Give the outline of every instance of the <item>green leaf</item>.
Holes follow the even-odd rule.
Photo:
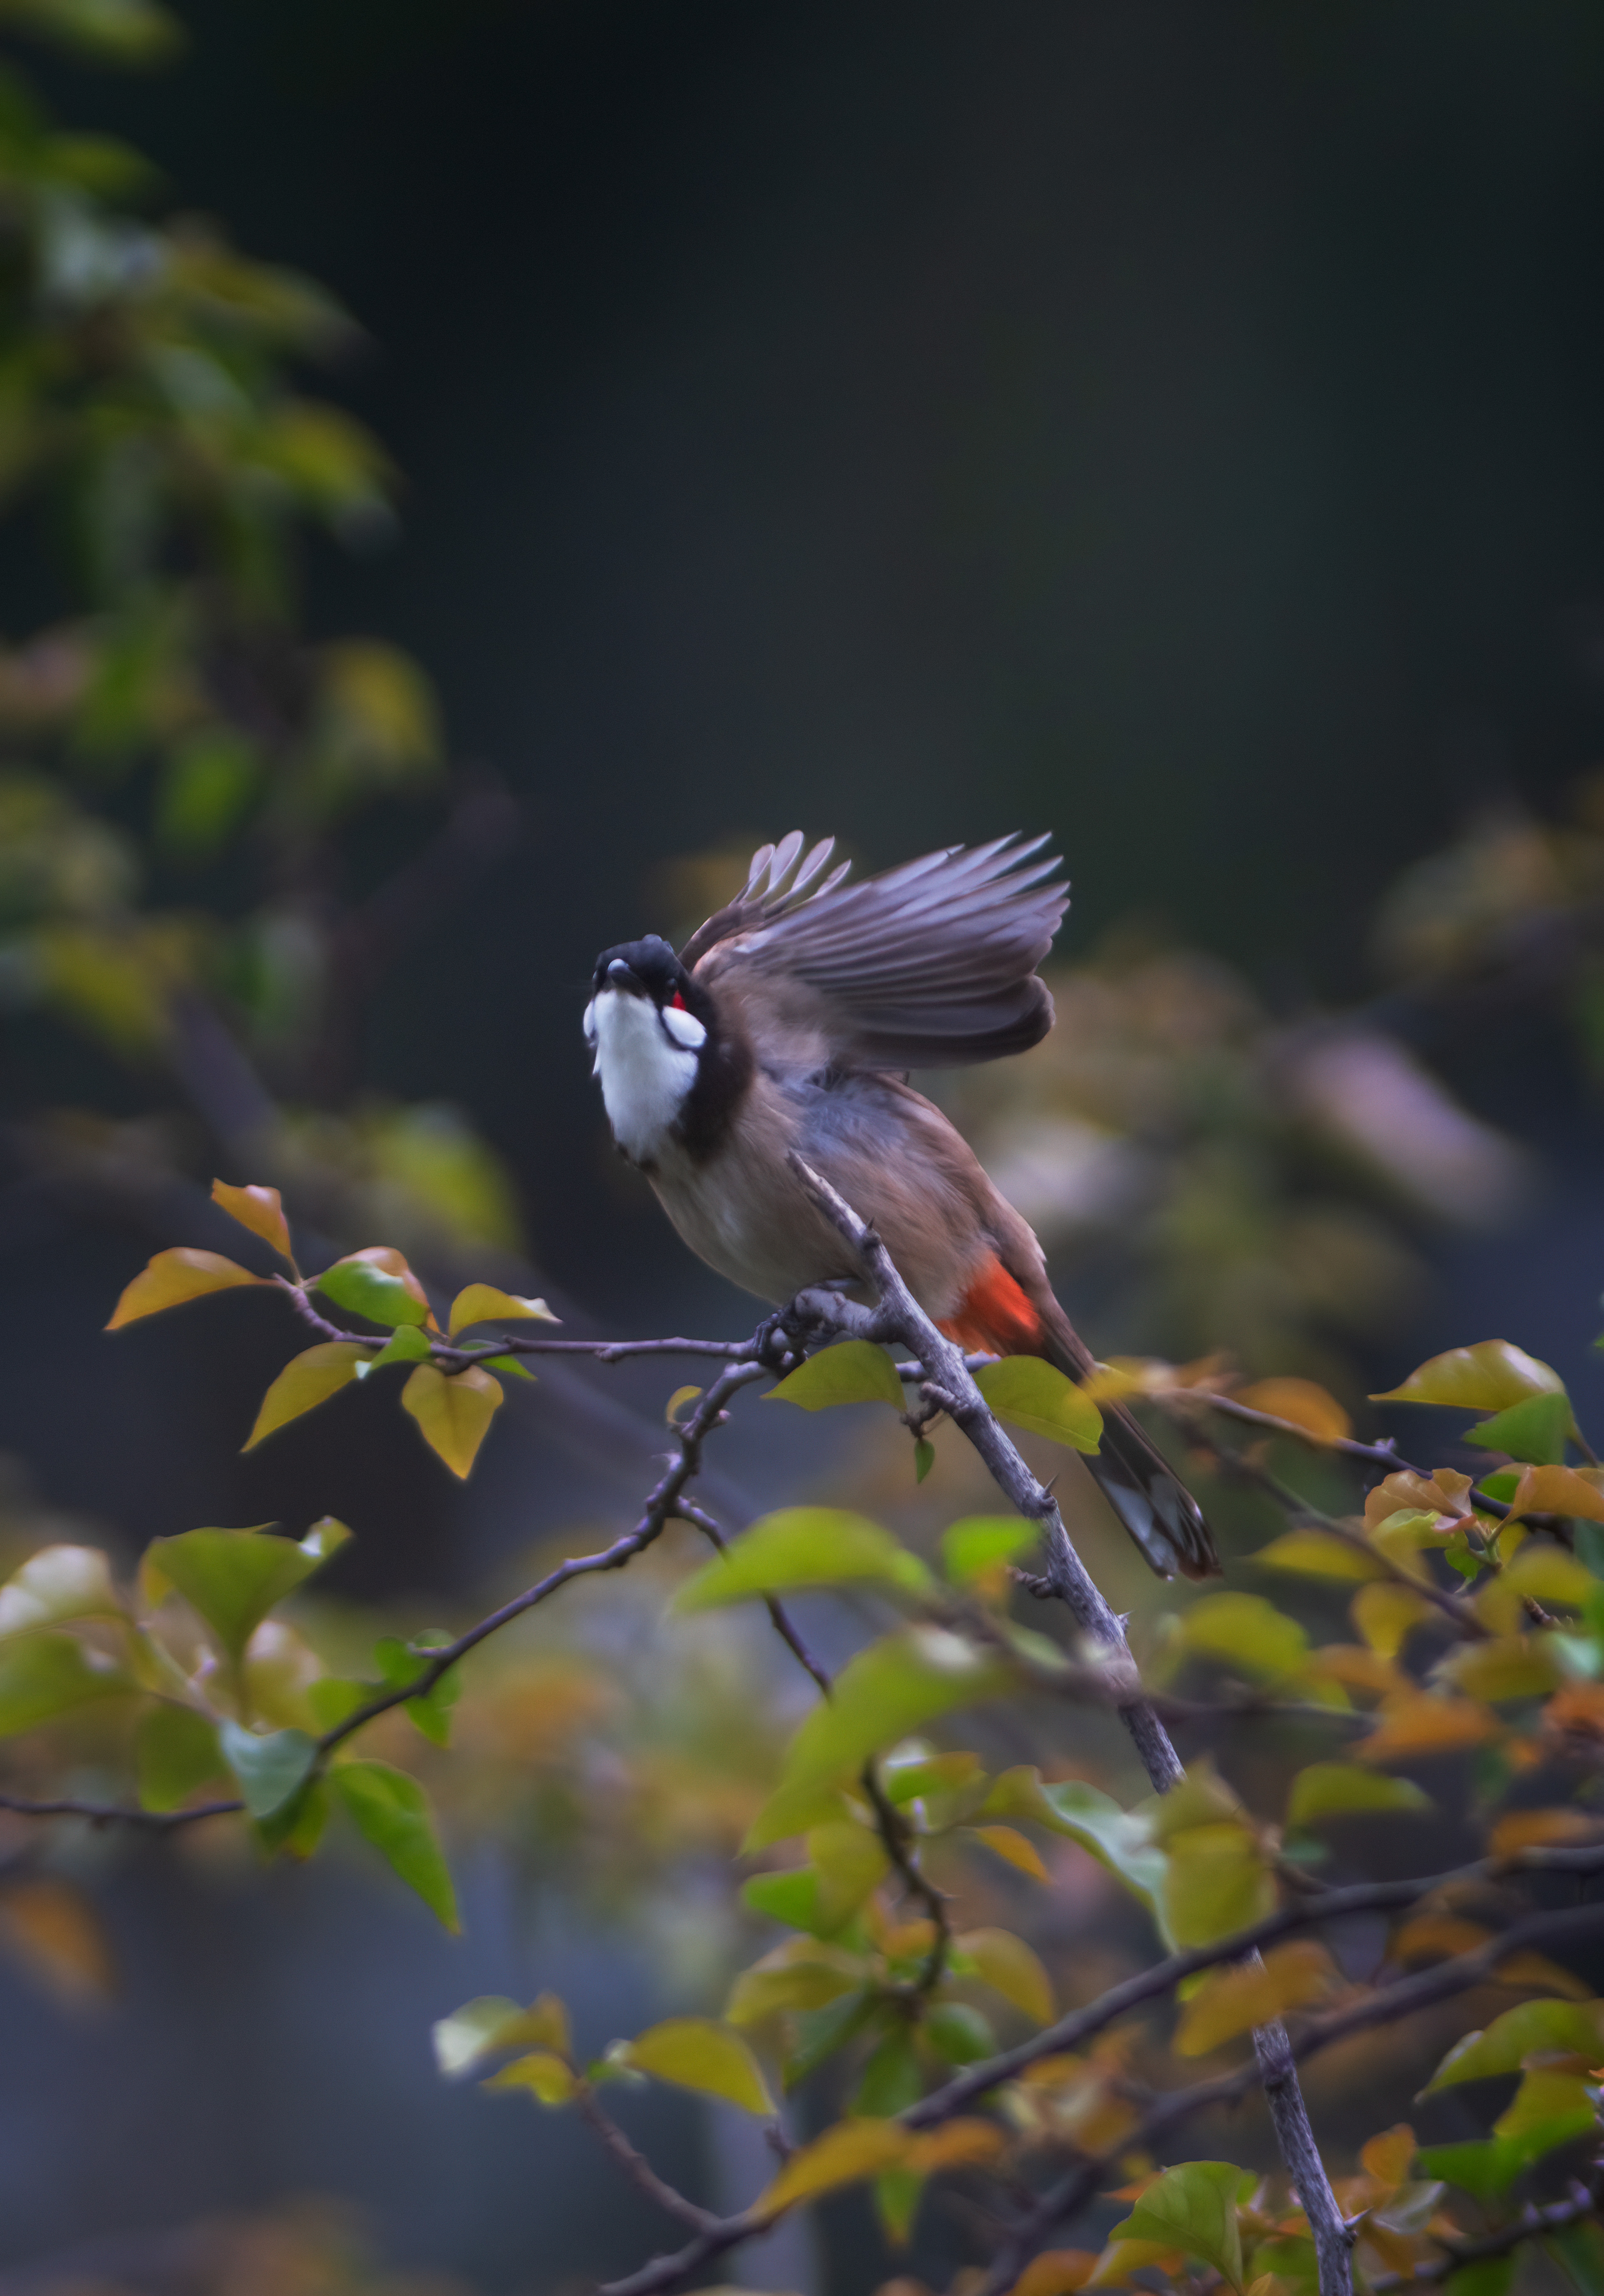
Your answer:
[[[1243,2262],[1237,2214],[1237,2198],[1245,2173],[1236,2166],[1226,2162],[1194,2161],[1163,2173],[1136,2201],[1129,2216],[1108,2234],[1109,2243],[1137,2240],[1158,2243],[1208,2264],[1240,2291],[1243,2279]]]
[[[916,1594],[932,1583],[929,1570],[894,1536],[862,1515],[821,1506],[784,1509],[758,1520],[681,1586],[670,1608],[675,1613],[695,1612],[757,1595],[858,1581],[876,1581]]]
[[[1527,2163],[1518,2145],[1488,2138],[1421,2149],[1415,2156],[1414,2169],[1418,2175],[1451,2183],[1484,2202],[1494,2202],[1506,2192]]]
[[[784,1836],[775,1830],[785,1795],[860,1770],[864,1761],[942,1713],[1002,1693],[1013,1678],[1004,1661],[944,1628],[913,1627],[878,1642],[853,1658],[836,1680],[831,1696],[806,1717],[789,1748],[780,1790],[757,1817],[745,1844],[749,1851]]]
[[[1505,1341],[1494,1340],[1447,1351],[1420,1365],[1398,1389],[1371,1396],[1376,1401],[1402,1401],[1456,1406],[1475,1411],[1497,1412],[1538,1394],[1564,1393],[1564,1383],[1552,1368]]]
[[[181,1808],[200,1787],[227,1775],[215,1725],[194,1709],[163,1701],[142,1716],[135,1733],[135,1758],[138,1797],[142,1808],[161,1812]]]
[[[478,1997],[430,2029],[438,2070],[446,2078],[455,2077],[496,2051],[536,2046],[566,2056],[570,2046],[566,2010],[556,1996],[544,1993],[528,2010],[506,1997]]]
[[[495,1380],[476,1365],[447,1377],[430,1365],[419,1364],[402,1391],[402,1406],[415,1421],[430,1446],[457,1477],[466,1480],[495,1411],[503,1401],[503,1391]]]
[[[1287,1809],[1288,1825],[1303,1829],[1322,1817],[1363,1812],[1424,1809],[1432,1807],[1430,1797],[1410,1780],[1389,1777],[1373,1769],[1339,1762],[1316,1762],[1300,1770],[1293,1780]]]
[[[1512,2249],[1504,2254],[1478,2259],[1460,2267],[1449,2275],[1444,2284],[1445,2296],[1507,2296],[1512,2284],[1518,2259],[1516,2251]]]
[[[755,1875],[741,1885],[741,1900],[755,1913],[816,1936],[824,1935],[818,1901],[818,1878],[811,1866]]]
[[[1575,2224],[1548,2236],[1545,2244],[1581,2296],[1604,2296],[1604,2231],[1595,2220]]]
[[[980,1516],[966,1518],[950,1526],[941,1536],[943,1564],[948,1580],[963,1587],[991,1571],[999,1562],[1011,1562],[1035,1546],[1040,1535],[1038,1526],[1020,1517]]]
[[[1492,2134],[1500,2140],[1521,2144],[1530,2158],[1537,2158],[1594,2128],[1596,2117],[1588,2084],[1577,2074],[1535,2067],[1526,2070],[1513,2101],[1494,2125]]]
[[[771,2118],[775,2109],[757,2061],[744,2039],[729,2026],[707,2018],[687,2017],[666,2020],[634,2038],[623,2054],[625,2061],[640,2071],[693,2092],[720,2097],[757,2116]]]
[[[811,1411],[864,1401],[886,1401],[900,1413],[904,1407],[904,1390],[891,1359],[882,1348],[864,1341],[847,1341],[831,1346],[813,1356],[769,1390],[764,1400],[784,1400]]]
[[[1166,1928],[1175,1945],[1183,1948],[1213,1943],[1273,1911],[1276,1892],[1260,1842],[1246,1824],[1226,1821],[1190,1826],[1172,1837],[1167,1843],[1164,1905]]]
[[[1225,1660],[1251,1678],[1270,1683],[1280,1681],[1300,1670],[1308,1656],[1308,1637],[1302,1628],[1260,1595],[1225,1593],[1198,1599],[1182,1616],[1177,1639],[1182,1647]]]
[[[1467,2081],[1518,2071],[1527,2056],[1538,2053],[1562,2053],[1585,2060],[1591,2065],[1599,2062],[1604,2030],[1604,2003],[1548,1999],[1524,2002],[1502,2014],[1486,2030],[1464,2035],[1445,2055],[1428,2086],[1428,2092]]]
[[[1037,1956],[1023,1939],[1002,1929],[986,1928],[966,1931],[955,1940],[958,1951],[973,1964],[976,1975],[1040,2027],[1052,2022],[1057,2013],[1052,1980]]]
[[[228,1655],[238,1663],[257,1627],[275,1605],[317,1570],[351,1534],[328,1517],[299,1542],[257,1529],[201,1529],[151,1542],[141,1566],[145,1587],[153,1603],[170,1583],[213,1629]]]
[[[849,2110],[855,2115],[891,2120],[919,2100],[923,2091],[923,2076],[912,2030],[906,2024],[900,2024],[880,2043],[865,2063]]]
[[[443,1748],[450,1743],[451,1712],[461,1694],[461,1679],[454,1667],[440,1677],[429,1691],[406,1702],[405,1711],[424,1737]],[[430,1661],[414,1653],[397,1637],[383,1637],[375,1646],[374,1658],[387,1684],[400,1688],[418,1678]],[[430,1635],[413,1638],[421,1644],[434,1639],[442,1646],[450,1637]]]
[[[1133,1891],[1156,1916],[1161,1916],[1166,1866],[1164,1851],[1155,1845],[1150,1819],[1140,1813],[1128,1812],[1109,1796],[1082,1781],[1071,1780],[1043,1786],[1035,1769],[1020,1767],[1002,1773],[995,1781],[979,1815],[986,1816],[1027,1816],[1076,1842]]]
[[[432,1353],[431,1343],[426,1333],[417,1324],[397,1327],[382,1349],[356,1366],[356,1378],[361,1380],[378,1368],[397,1362],[414,1363],[429,1361]]]
[[[1511,1458],[1530,1464],[1563,1464],[1567,1442],[1572,1431],[1572,1414],[1568,1398],[1563,1390],[1530,1396],[1464,1432],[1463,1441],[1509,1455]]]
[[[16,1735],[73,1709],[134,1687],[129,1676],[119,1666],[66,1633],[43,1632],[18,1637],[0,1650],[0,1737]]]
[[[1283,1534],[1249,1558],[1255,1566],[1341,1581],[1361,1581],[1389,1576],[1383,1560],[1329,1532],[1309,1527],[1298,1527]]]
[[[142,64],[168,55],[184,42],[181,20],[154,0],[12,0],[5,13],[19,25],[62,49],[111,64]]]
[[[29,1558],[0,1588],[0,1639],[49,1626],[90,1618],[124,1618],[125,1609],[111,1583],[107,1555],[100,1550],[69,1545],[46,1546]]]
[[[282,1426],[323,1403],[357,1378],[372,1361],[370,1347],[356,1341],[319,1343],[293,1357],[267,1389],[243,1450],[249,1452]]]
[[[413,1888],[449,1931],[460,1928],[450,1872],[439,1848],[425,1791],[414,1778],[380,1761],[359,1761],[338,1765],[330,1774],[331,1782],[359,1830],[404,1882]]]
[[[485,1357],[479,1359],[479,1367],[503,1377],[511,1376],[531,1383],[536,1383],[536,1375],[518,1357],[503,1353]]]
[[[921,2028],[932,2046],[949,2064],[961,2065],[978,2062],[995,2054],[998,2046],[994,2030],[982,2013],[968,2004],[950,2001],[937,2003],[928,2011]]]
[[[310,1773],[317,1756],[317,1742],[305,1732],[292,1727],[260,1736],[229,1719],[217,1725],[217,1738],[225,1757],[237,1782],[249,1815],[258,1822],[271,1817],[292,1800]]]
[[[927,1438],[920,1437],[914,1440],[914,1459],[916,1484],[922,1484],[935,1463],[936,1456],[934,1447]]]
[[[1021,1429],[1084,1452],[1095,1453],[1100,1446],[1102,1423],[1098,1407],[1058,1368],[1035,1357],[1011,1357],[981,1366],[974,1374],[978,1387],[995,1415]]]
[[[390,1327],[422,1325],[429,1314],[427,1300],[401,1275],[357,1255],[340,1260],[315,1278],[315,1288],[335,1303],[378,1324]]]
[[[854,2038],[879,2008],[880,1997],[870,1989],[855,1988],[817,2010],[801,2012],[794,2019],[796,2044],[784,2063],[784,2084],[788,2091],[795,2088]]]

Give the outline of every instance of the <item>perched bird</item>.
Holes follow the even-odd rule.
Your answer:
[[[1094,1364],[1051,1289],[1035,1234],[998,1192],[948,1118],[906,1082],[907,1069],[973,1063],[1028,1049],[1052,1027],[1052,999],[1037,973],[1069,898],[1045,838],[945,849],[852,885],[826,839],[804,855],[800,832],[756,854],[744,891],[695,931],[679,954],[656,934],[602,951],[584,1024],[617,1147],[645,1174],[681,1236],[701,1259],[744,1289],[777,1306],[811,1284],[855,1288],[862,1279],[847,1242],[815,1205],[787,1160],[795,1151],[878,1231],[914,1296],[944,1332],[973,1352],[1038,1355],[1080,1381]],[[1220,1566],[1199,1506],[1130,1414],[1105,1406],[1101,1450],[1086,1463],[1144,1557],[1161,1576],[1207,1577]]]

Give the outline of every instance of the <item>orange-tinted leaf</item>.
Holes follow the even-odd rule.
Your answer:
[[[117,1330],[137,1319],[224,1289],[263,1284],[266,1281],[217,1253],[180,1246],[157,1254],[125,1289],[105,1329]]]
[[[1499,1411],[1534,1394],[1563,1391],[1563,1382],[1551,1367],[1503,1340],[1494,1340],[1448,1351],[1420,1365],[1400,1387],[1371,1397],[1371,1400],[1435,1404],[1486,1412]]]
[[[1424,1693],[1405,1697],[1384,1710],[1378,1729],[1354,1751],[1360,1760],[1382,1763],[1432,1756],[1478,1744],[1500,1734],[1502,1726],[1496,1715],[1485,1706],[1468,1699],[1437,1697]]]
[[[290,1233],[278,1189],[252,1185],[236,1187],[214,1178],[211,1193],[212,1200],[232,1218],[264,1241],[286,1261],[292,1261]]]
[[[250,1451],[279,1428],[321,1404],[356,1378],[358,1367],[371,1359],[371,1349],[355,1341],[321,1342],[291,1359],[268,1389],[243,1450]]]
[[[1528,1988],[1558,1996],[1567,2000],[1586,2000],[1592,1997],[1592,1988],[1575,1973],[1533,1950],[1524,1950],[1510,1955],[1499,1964],[1492,1981],[1510,1988]]]
[[[1604,1492],[1584,1473],[1561,1464],[1528,1465],[1523,1472],[1510,1505],[1510,1520],[1538,1513],[1580,1517],[1604,1522]]]
[[[1232,1399],[1248,1407],[1294,1424],[1322,1442],[1331,1443],[1348,1436],[1352,1431],[1352,1420],[1339,1403],[1316,1382],[1296,1377],[1276,1377],[1261,1381],[1236,1391]]]
[[[1093,2252],[1078,2250],[1056,2250],[1039,2253],[1027,2266],[1014,2284],[1014,2296],[1070,2296],[1085,2286],[1099,2259]]]
[[[929,2133],[912,2137],[904,2165],[920,2174],[926,2175],[945,2169],[985,2164],[995,2160],[1005,2145],[1004,2133],[993,2123],[978,2119],[956,2120]]]
[[[77,2005],[109,1999],[115,1990],[115,1975],[109,1945],[95,1911],[82,1892],[62,1880],[42,1876],[24,1878],[9,1885],[0,1896],[0,1940],[63,2001]]]
[[[1387,1958],[1401,1964],[1418,1960],[1438,1959],[1454,1956],[1485,1943],[1492,1932],[1481,1924],[1452,1915],[1435,1913],[1417,1916],[1406,1923],[1394,1934]]]
[[[1511,1857],[1528,1848],[1596,1840],[1601,1821],[1599,1816],[1574,1808],[1527,1808],[1506,1814],[1495,1822],[1488,1839],[1488,1852],[1496,1858]]]
[[[1327,1645],[1313,1653],[1305,1670],[1308,1675],[1321,1677],[1350,1688],[1373,1692],[1383,1697],[1405,1687],[1407,1678],[1391,1658],[1369,1646],[1338,1644]]]
[[[1559,1686],[1562,1672],[1550,1636],[1509,1635],[1469,1644],[1450,1653],[1437,1669],[1438,1678],[1448,1681],[1465,1695],[1491,1702],[1543,1697]]]
[[[1173,2044],[1177,2055],[1204,2055],[1235,2037],[1315,1999],[1330,1988],[1336,1976],[1328,1953],[1317,1941],[1305,1939],[1271,1948],[1261,1963],[1212,1971],[1182,2011]]]
[[[1002,1824],[985,1824],[972,1829],[977,1837],[997,1855],[1031,1878],[1044,1882],[1050,1877],[1035,1844],[1015,1828]]]
[[[466,1479],[495,1414],[503,1398],[503,1390],[494,1378],[476,1365],[448,1378],[431,1365],[418,1365],[402,1391],[402,1406],[414,1418],[426,1440],[454,1473]]]
[[[1393,2188],[1405,2181],[1417,2148],[1413,2129],[1408,2124],[1398,2124],[1370,2139],[1360,2150],[1360,2167],[1383,2185]]]

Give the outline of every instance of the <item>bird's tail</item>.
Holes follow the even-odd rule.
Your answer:
[[[1200,1579],[1218,1574],[1222,1567],[1211,1529],[1198,1503],[1134,1418],[1120,1405],[1101,1404],[1103,1429],[1099,1452],[1085,1456],[1085,1464],[1144,1558],[1158,1575]],[[1033,1300],[999,1261],[994,1261],[980,1282],[970,1287],[961,1315],[942,1324],[948,1335],[967,1347],[997,1354],[1039,1354],[1078,1383],[1095,1369],[1095,1361],[1050,1291]]]

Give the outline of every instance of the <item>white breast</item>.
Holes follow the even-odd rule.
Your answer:
[[[676,1119],[695,1080],[698,1064],[696,1052],[671,1040],[663,1018],[647,997],[603,988],[586,1013],[585,1034],[594,1049],[594,1064],[614,1136],[628,1156],[638,1163],[655,1162],[667,1129]],[[674,1013],[675,1020],[688,1020],[691,1016]]]

